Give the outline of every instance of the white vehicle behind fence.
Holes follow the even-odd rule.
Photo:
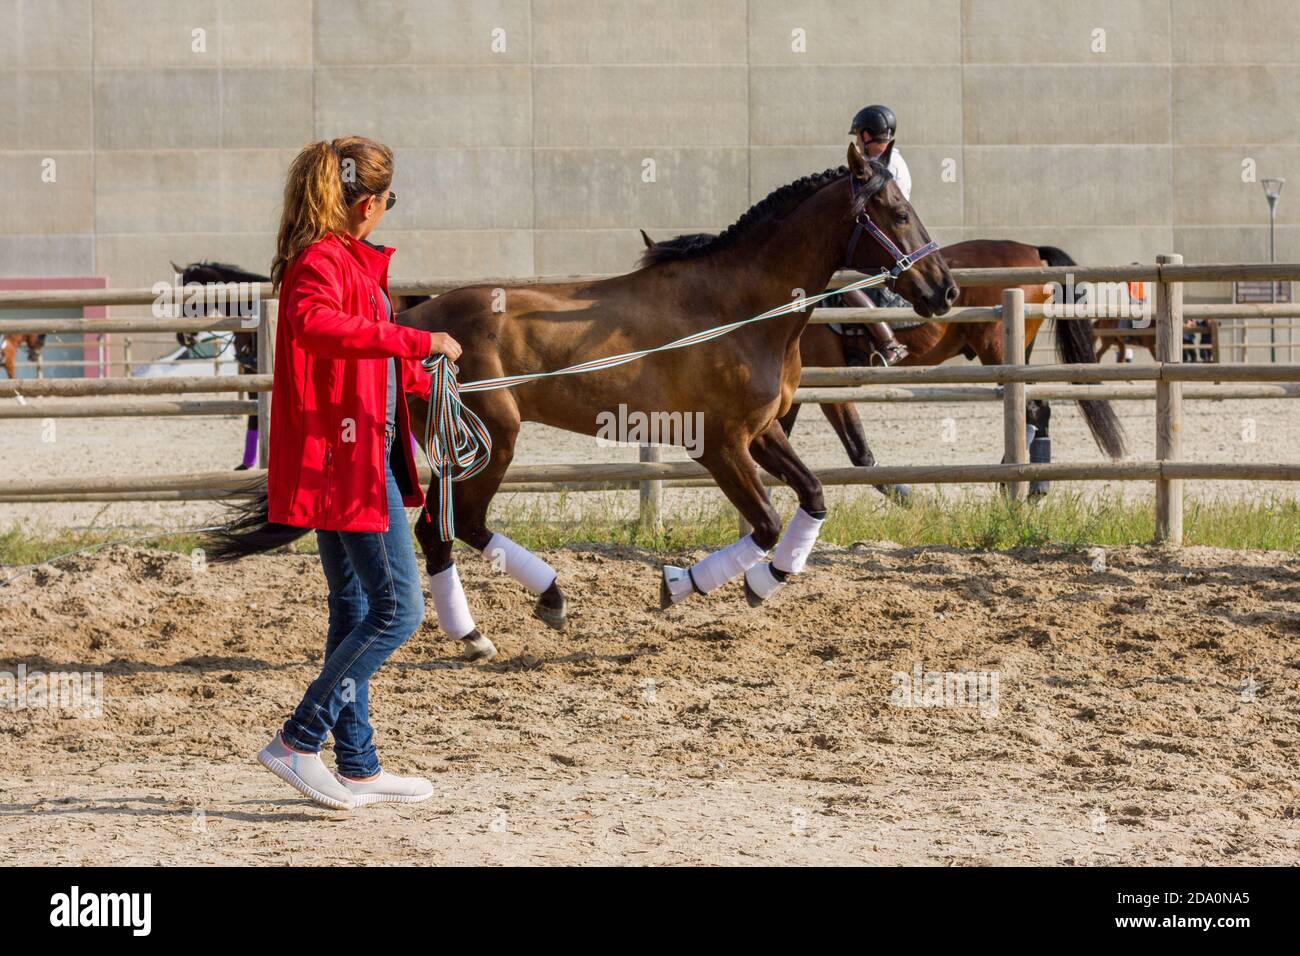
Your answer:
[[[238,375],[239,368],[234,349],[233,336],[229,333],[204,332],[195,333],[195,344],[187,347],[181,347],[148,363],[135,366],[132,370],[132,377],[143,378],[174,376],[195,376]]]

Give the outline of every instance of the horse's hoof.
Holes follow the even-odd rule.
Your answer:
[[[770,562],[761,562],[746,570],[742,578],[745,596],[750,608],[757,608],[784,586],[785,576],[771,567]]]
[[[1035,481],[1030,484],[1028,491],[1028,500],[1032,502],[1040,500],[1046,496],[1050,488],[1050,482],[1042,481]]]
[[[556,630],[564,630],[567,619],[566,602],[562,601],[558,608],[547,607],[539,598],[533,610],[534,616],[550,627]]]
[[[662,567],[660,590],[660,609],[665,610],[673,605],[682,601],[689,597],[694,590],[694,585],[690,578],[688,570],[670,565],[666,565]]]
[[[497,650],[494,644],[476,629],[462,639],[464,647],[463,659],[468,662],[486,662],[497,656]]]

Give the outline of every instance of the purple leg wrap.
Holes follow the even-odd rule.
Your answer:
[[[242,464],[247,468],[251,468],[255,466],[257,461],[258,443],[258,439],[259,433],[257,429],[248,429],[246,432],[246,441]]]

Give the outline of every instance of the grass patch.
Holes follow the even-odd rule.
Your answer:
[[[883,540],[910,547],[943,546],[977,550],[1006,550],[1024,548],[1082,549],[1093,546],[1149,545],[1156,534],[1152,500],[1125,500],[1120,494],[1087,496],[1069,491],[1056,491],[1035,503],[1019,503],[997,496],[971,494],[915,493],[911,504],[903,507],[867,493],[832,504],[820,540],[842,545]],[[683,520],[671,521],[660,534],[648,533],[625,519],[597,517],[567,518],[552,506],[517,513],[503,512],[495,527],[530,548],[547,548],[583,541],[623,544],[658,550],[726,545],[736,538],[736,514],[728,507],[718,507]],[[1248,550],[1300,551],[1300,501],[1270,498],[1263,500],[1230,499],[1185,503],[1184,544]],[[787,502],[781,513],[788,518],[791,505]]]
[[[1117,494],[1087,496],[1061,489],[1034,504],[1021,504],[990,495],[916,492],[910,505],[902,507],[872,494],[855,495],[833,502],[821,540],[846,546],[858,541],[886,540],[905,546],[943,546],[979,550],[1003,550],[1040,547],[1073,550],[1094,546],[1147,545],[1154,537],[1154,510],[1150,499],[1128,500]],[[532,550],[595,542],[664,551],[725,545],[736,538],[736,517],[729,507],[718,505],[667,508],[675,517],[658,533],[647,532],[611,505],[604,511],[587,500],[578,510],[571,495],[558,495],[521,504],[505,500],[495,512],[494,527]],[[1185,502],[1185,544],[1234,549],[1300,551],[1300,500],[1272,497],[1265,499],[1229,499]],[[126,543],[189,554],[202,543],[198,533],[155,533],[149,530],[91,529],[33,531],[14,527],[0,531],[0,564],[12,567],[45,562],[72,551],[93,550],[108,544]],[[290,548],[296,553],[316,553],[315,536],[308,533]],[[788,516],[791,505],[785,497],[778,500],[781,512]]]

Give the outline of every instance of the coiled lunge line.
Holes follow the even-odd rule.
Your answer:
[[[438,486],[438,532],[441,541],[453,541],[455,536],[451,482],[465,480],[482,471],[491,459],[491,437],[480,418],[460,400],[456,374],[457,368],[444,354],[422,360],[422,366],[431,373],[432,378],[424,440],[425,449]],[[426,519],[430,513],[426,503]]]
[[[451,541],[455,538],[451,485],[481,472],[491,458],[491,437],[480,418],[461,401],[460,393],[498,390],[541,379],[605,369],[632,362],[654,353],[682,348],[716,339],[745,325],[793,313],[834,295],[878,285],[892,278],[891,272],[885,271],[829,291],[799,299],[756,316],[698,332],[655,347],[592,360],[556,370],[507,376],[459,384],[456,378],[457,368],[443,355],[422,359],[422,365],[432,376],[424,444],[438,487],[438,531],[441,541]]]

